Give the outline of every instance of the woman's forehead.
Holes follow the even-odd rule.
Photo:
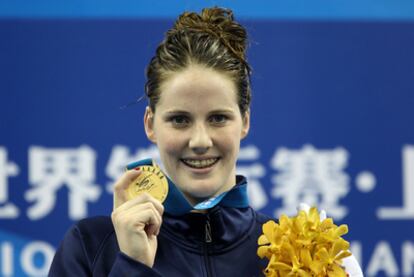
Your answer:
[[[232,92],[222,93],[216,91],[212,91],[207,94],[195,93],[188,93],[188,96],[183,96],[187,94],[176,93],[176,97],[172,97],[172,95],[167,92],[162,96],[157,106],[157,110],[161,111],[164,113],[182,112],[197,113],[210,113],[214,111],[232,112],[238,110],[238,106],[235,97],[231,97]]]
[[[216,105],[220,103],[224,104],[219,106],[233,105],[237,105],[237,95],[235,82],[225,74],[219,72],[215,70],[201,67],[192,67],[182,71],[171,74],[168,79],[164,81],[161,87],[160,100],[157,106],[170,105],[197,105],[212,104]]]

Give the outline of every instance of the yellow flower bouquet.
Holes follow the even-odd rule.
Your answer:
[[[263,226],[263,234],[259,237],[257,254],[262,259],[266,257],[269,261],[268,265],[264,271],[265,276],[277,277],[282,276],[323,277],[327,276],[332,277],[347,276],[347,274],[342,266],[342,259],[351,255],[349,248],[349,242],[340,237],[348,232],[347,224],[338,226],[334,224],[332,218],[328,218],[321,220],[317,209],[314,207],[307,212],[300,210],[297,216],[290,218],[284,215],[279,218],[279,224],[273,221],[266,222]]]

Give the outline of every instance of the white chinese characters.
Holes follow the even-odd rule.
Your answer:
[[[316,206],[327,211],[330,216],[340,220],[346,216],[347,212],[347,208],[339,204],[340,199],[346,196],[350,189],[349,184],[349,177],[344,170],[347,165],[348,153],[344,148],[336,148],[332,150],[319,150],[310,145],[305,145],[301,150],[292,150],[285,148],[280,148],[276,151],[271,163],[273,168],[279,171],[272,179],[274,186],[271,194],[276,198],[282,198],[282,207],[276,211],[277,218],[282,214],[292,215],[296,213],[296,208],[297,204],[303,202],[312,206]]]
[[[96,154],[94,150],[87,146],[82,146],[76,149],[58,148],[46,148],[33,146],[29,150],[29,181],[32,187],[26,192],[25,197],[27,201],[35,203],[28,209],[27,215],[30,219],[35,220],[42,218],[49,214],[55,206],[57,191],[65,186],[68,188],[68,210],[69,218],[73,220],[80,219],[87,216],[87,202],[96,202],[101,194],[101,187],[94,183],[95,179],[95,166]]]
[[[19,209],[13,203],[9,202],[8,179],[10,177],[17,176],[19,172],[18,166],[14,163],[8,160],[8,156],[7,149],[3,147],[0,147],[0,218],[17,218],[19,214]]]
[[[255,209],[261,209],[268,204],[268,198],[265,191],[260,179],[264,177],[266,172],[265,168],[259,161],[260,151],[257,147],[253,145],[249,145],[241,148],[239,154],[238,160],[237,169],[238,174],[245,176],[248,180],[248,192],[250,205]],[[249,164],[245,163],[249,162]]]
[[[24,198],[27,202],[26,215],[30,220],[39,220],[51,214],[59,201],[65,201],[69,219],[76,220],[89,216],[89,205],[98,202],[104,187],[97,184],[96,176],[104,174],[108,178],[98,181],[105,184],[107,194],[112,194],[112,186],[122,173],[128,163],[146,158],[152,158],[162,167],[158,150],[154,145],[133,149],[125,145],[114,145],[102,172],[96,165],[97,151],[87,145],[74,148],[54,148],[31,146],[28,151],[28,180],[19,184],[12,184],[16,178],[10,178],[20,175],[19,166],[13,160],[5,147],[0,147],[0,219],[17,219],[21,214],[22,205],[17,205],[17,199],[10,199],[10,188],[24,190]],[[241,147],[237,166],[237,173],[246,176],[249,182],[248,191],[251,206],[258,210],[274,207],[274,214],[277,218],[282,214],[295,215],[298,203],[304,202],[327,211],[329,216],[342,221],[348,214],[347,207],[340,202],[350,193],[350,177],[347,172],[349,154],[346,148],[318,149],[311,145],[305,145],[299,149],[277,148],[269,164],[275,171],[271,172],[264,162],[258,147],[254,145]],[[402,169],[403,173],[403,207],[378,207],[377,217],[382,220],[392,220],[399,219],[412,220],[414,216],[413,200],[414,182],[413,166],[414,162],[414,146],[406,145],[403,149]],[[376,176],[369,171],[364,170],[355,176],[355,188],[364,193],[374,191],[376,184]]]

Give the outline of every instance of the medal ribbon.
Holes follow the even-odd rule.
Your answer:
[[[191,211],[192,210],[202,210],[209,209],[219,204],[223,206],[229,207],[242,208],[249,206],[247,192],[247,182],[242,182],[238,184],[230,190],[222,193],[220,195],[212,197],[197,204],[193,206],[187,201],[182,193],[170,179],[166,176],[168,183],[168,187],[169,191],[167,196],[163,204],[166,212],[173,215],[182,215]],[[151,159],[146,159],[135,162],[128,164],[126,168],[128,170],[130,170],[140,166],[148,165],[153,166],[155,165]]]

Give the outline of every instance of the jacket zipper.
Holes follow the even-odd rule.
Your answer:
[[[206,221],[205,228],[205,242],[207,243],[211,243],[212,241],[211,231],[211,227],[210,222],[208,216]]]
[[[204,258],[206,267],[207,277],[213,276],[211,266],[209,254],[209,245],[212,241],[211,227],[209,219],[209,216],[207,215],[205,226],[205,234],[204,253]]]

